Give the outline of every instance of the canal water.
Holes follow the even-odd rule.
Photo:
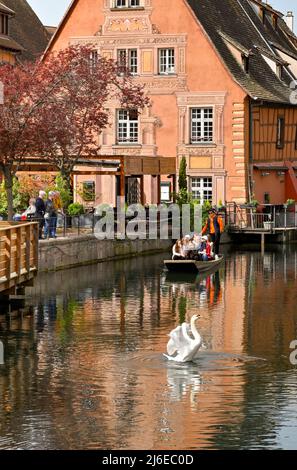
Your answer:
[[[297,249],[278,247],[264,255],[251,251],[226,252],[226,265],[219,272],[203,277],[186,277],[167,275],[162,271],[163,256],[147,257],[99,265],[39,276],[36,286],[30,290],[26,307],[13,307],[9,313],[0,315],[0,339],[4,345],[4,365],[0,365],[0,449],[281,449],[297,449],[297,368],[290,363],[290,343],[297,338]],[[203,338],[204,346],[196,363],[180,364],[168,362],[164,356],[169,332],[181,322],[198,312],[201,316],[197,324]]]

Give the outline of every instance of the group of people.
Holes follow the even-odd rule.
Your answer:
[[[200,234],[195,233],[188,235],[177,241],[173,247],[173,260],[185,260],[206,261],[210,261],[218,258],[220,250],[220,245],[221,235],[224,230],[224,223],[222,218],[219,214],[217,210],[214,208],[209,211],[208,219]]]
[[[42,239],[52,238],[56,238],[57,222],[58,214],[61,213],[63,214],[63,207],[61,197],[59,191],[50,191],[47,196],[45,191],[39,191],[39,194],[37,198],[31,198],[29,202],[29,206],[25,212],[19,216],[15,216],[15,219],[19,218],[22,220],[33,220],[39,222],[39,238]]]

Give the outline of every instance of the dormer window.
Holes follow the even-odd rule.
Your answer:
[[[115,0],[115,8],[136,8],[141,6],[140,4],[140,0]]]
[[[250,59],[248,55],[242,54],[242,62],[243,68],[246,73],[250,73],[249,72]]]
[[[8,15],[2,14],[0,14],[0,34],[7,35],[8,35]]]
[[[282,80],[284,79],[284,69],[283,65],[279,64],[277,64],[276,67],[276,72],[279,79]]]
[[[266,13],[265,9],[261,7],[260,10],[260,17],[262,21],[263,24],[265,24]]]

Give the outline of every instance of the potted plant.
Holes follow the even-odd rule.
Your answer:
[[[290,212],[295,212],[295,208],[296,202],[294,199],[288,199],[284,205],[285,210],[288,210]]]
[[[80,222],[82,222],[82,220],[80,220],[80,218],[85,212],[84,206],[82,204],[78,203],[73,203],[68,206],[68,214],[72,219],[72,225],[75,227],[77,227]]]

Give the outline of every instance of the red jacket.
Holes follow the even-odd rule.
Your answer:
[[[212,248],[210,243],[208,242],[207,241],[206,248],[206,254],[210,260],[212,257],[212,252],[211,248]]]

